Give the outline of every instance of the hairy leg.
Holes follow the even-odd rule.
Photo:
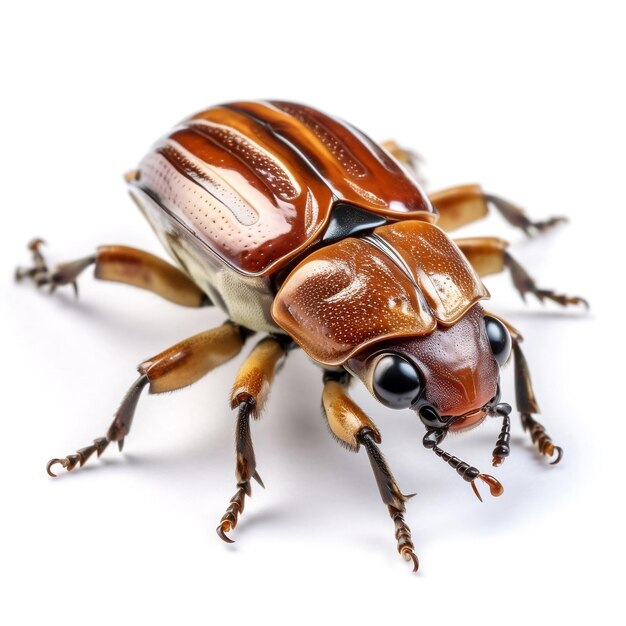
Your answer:
[[[31,279],[37,287],[47,286],[52,294],[59,286],[72,285],[76,294],[78,293],[77,278],[84,270],[93,265],[96,279],[125,283],[151,291],[168,300],[184,306],[195,307],[210,305],[210,300],[182,270],[151,254],[131,247],[116,245],[102,246],[97,249],[96,253],[77,260],[60,264],[50,270],[41,251],[43,240],[35,239],[29,245],[33,258],[33,266],[29,268],[18,268],[15,275],[17,280]]]
[[[324,376],[323,403],[324,413],[332,433],[338,441],[352,451],[358,451],[362,444],[366,451],[383,501],[394,523],[398,551],[405,560],[412,562],[414,573],[419,568],[419,562],[414,550],[410,529],[404,519],[405,501],[412,496],[402,494],[387,463],[378,446],[381,442],[381,436],[376,426],[371,420],[354,402],[346,393],[350,378],[346,372],[327,371]]]
[[[159,393],[176,390],[194,383],[214,368],[236,356],[240,351],[248,334],[247,330],[231,322],[226,322],[222,326],[203,332],[178,343],[157,355],[145,361],[137,367],[140,375],[130,388],[117,411],[106,436],[95,439],[93,443],[63,458],[52,458],[47,465],[47,472],[53,477],[52,467],[58,464],[68,471],[82,465],[96,452],[99,457],[111,442],[117,442],[121,452],[126,437],[130,431],[137,404],[144,387],[149,386],[149,393]]]

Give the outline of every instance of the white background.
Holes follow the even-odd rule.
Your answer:
[[[0,297],[2,360],[0,567],[3,624],[322,623],[351,620],[367,623],[525,624],[622,617],[623,560],[624,350],[621,297],[624,267],[624,62],[626,50],[618,3],[316,2],[166,3],[20,2],[3,9],[0,28],[2,225]],[[293,354],[276,382],[266,414],[253,428],[259,469],[268,489],[256,488],[229,547],[213,531],[234,490],[233,417],[227,406],[228,391],[240,358],[176,395],[143,397],[123,456],[113,448],[81,470],[49,480],[43,469],[48,458],[67,454],[105,433],[117,403],[135,377],[134,365],[184,337],[222,322],[218,311],[188,311],[127,287],[83,278],[78,302],[67,289],[51,298],[12,281],[13,266],[29,262],[25,244],[33,236],[46,237],[51,262],[83,256],[102,243],[125,243],[160,253],[158,243],[126,194],[121,174],[135,165],[154,140],[185,115],[219,101],[268,97],[307,102],[349,120],[377,139],[395,138],[424,154],[431,189],[473,181],[520,203],[536,218],[565,213],[572,223],[531,242],[494,215],[469,232],[509,237],[515,255],[543,285],[586,296],[593,306],[587,316],[534,302],[525,307],[505,276],[488,279],[494,308],[522,330],[544,421],[567,455],[554,469],[534,455],[515,418],[512,455],[496,473],[506,487],[504,496],[480,504],[453,471],[421,447],[421,428],[413,414],[385,410],[355,386],[354,396],[376,420],[383,433],[383,449],[404,492],[417,492],[407,511],[422,569],[416,577],[396,554],[392,524],[380,500],[365,453],[348,454],[329,437],[319,411],[321,384],[319,371],[300,354]],[[495,422],[450,441],[447,448],[486,470],[499,426]],[[514,398],[510,371],[504,385],[505,399]]]

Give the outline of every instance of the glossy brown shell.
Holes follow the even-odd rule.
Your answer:
[[[348,203],[393,220],[406,219],[434,220],[435,214],[429,201],[412,177],[386,152],[355,128],[310,107],[286,102],[266,102],[236,102],[210,108],[189,118],[158,142],[142,161],[132,184],[138,186],[155,201],[189,234],[206,246],[207,250],[240,273],[250,276],[268,276],[321,238],[336,202]]]
[[[410,220],[379,227],[370,235],[359,238],[348,238],[317,250],[306,257],[290,274],[275,297],[272,314],[277,323],[315,360],[326,365],[340,365],[364,347],[389,338],[426,335],[434,330],[438,322],[445,326],[455,324],[478,300],[488,297],[488,292],[460,250],[442,230],[427,222]]]

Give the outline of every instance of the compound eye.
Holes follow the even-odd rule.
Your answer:
[[[494,356],[499,365],[502,366],[507,362],[511,352],[512,342],[510,334],[502,322],[491,316],[485,314],[484,319],[488,339]]]
[[[378,400],[386,406],[395,409],[402,409],[407,408],[415,402],[422,389],[421,377],[413,365],[407,359],[395,354],[388,354],[379,359],[373,375],[373,389]]]

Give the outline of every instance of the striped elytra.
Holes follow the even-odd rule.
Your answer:
[[[307,106],[292,103],[272,101],[268,102],[236,102],[210,108],[188,118],[159,141],[142,161],[133,183],[150,195],[183,229],[203,243],[207,251],[242,274],[250,276],[269,276],[321,239],[335,204],[346,203],[392,220],[409,218],[433,221],[435,215],[429,201],[413,178],[383,149],[350,125]]]

